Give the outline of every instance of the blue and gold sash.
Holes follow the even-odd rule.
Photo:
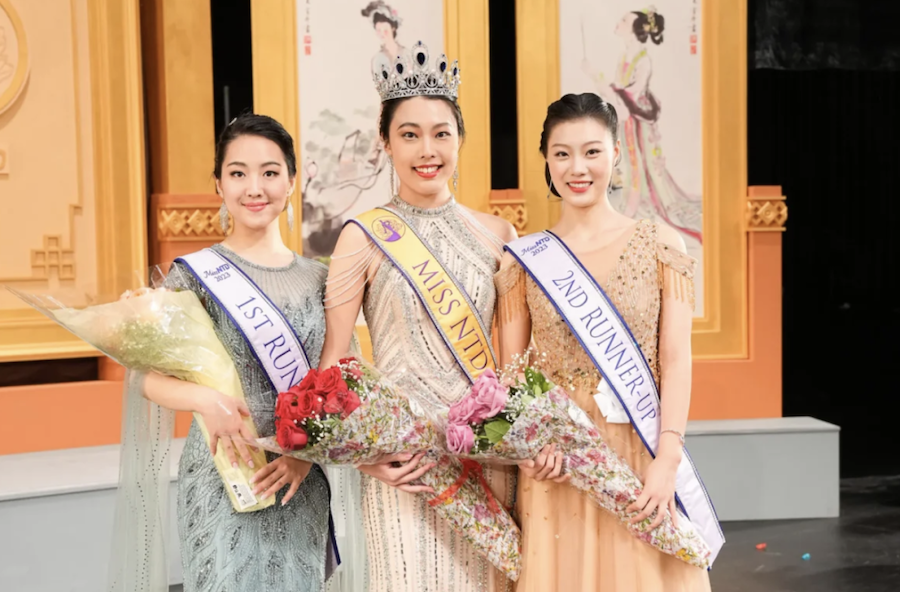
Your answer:
[[[236,265],[226,257],[211,249],[205,249],[176,259],[200,282],[242,335],[276,393],[285,392],[300,382],[310,369],[309,361],[301,340],[282,312],[256,284]],[[329,520],[330,544],[327,549],[326,571],[329,576],[340,564],[333,519],[330,515]],[[246,501],[255,504],[256,500],[251,491],[247,490],[244,494]]]
[[[348,221],[357,224],[402,274],[413,290],[458,364],[469,380],[473,382],[488,368],[496,371],[496,360],[492,347],[489,333],[470,297],[460,283],[438,258],[429,246],[400,214],[387,208],[376,208]]]
[[[300,381],[310,369],[308,358],[301,341],[281,311],[251,279],[226,257],[211,249],[204,249],[178,259],[204,287],[244,337],[251,351],[263,369],[273,388],[278,393],[285,392]]]
[[[520,238],[505,247],[541,289],[566,323],[627,413],[631,423],[650,454],[655,457],[657,451],[661,426],[660,400],[656,382],[644,355],[629,328],[608,296],[561,239],[548,230]],[[686,448],[684,448],[676,477],[676,497],[680,508],[696,527],[712,552],[711,565],[724,543],[724,537],[711,500]]]

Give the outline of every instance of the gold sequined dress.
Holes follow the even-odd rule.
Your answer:
[[[539,483],[520,473],[517,510],[524,536],[523,569],[516,592],[694,592],[710,590],[708,573],[662,553],[631,536],[611,514],[604,512],[571,486],[544,481]],[[686,254],[659,242],[657,224],[641,220],[630,235],[617,244],[578,257],[595,278],[609,278],[603,286],[637,340],[659,385],[660,367],[657,358],[662,297],[667,290],[681,299],[693,299],[693,273],[696,262]],[[641,476],[652,460],[630,424],[608,423],[593,399],[602,378],[552,304],[518,264],[499,271],[495,279],[500,300],[501,329],[530,316],[534,349],[545,354],[543,368],[555,383],[565,387],[575,402],[591,416],[614,448]]]

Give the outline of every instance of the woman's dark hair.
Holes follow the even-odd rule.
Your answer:
[[[614,145],[617,139],[618,118],[615,108],[609,103],[594,93],[584,93],[580,94],[567,94],[551,104],[548,108],[542,131],[540,143],[540,150],[546,159],[548,152],[548,142],[553,129],[559,124],[586,118],[591,118],[601,123],[609,130]],[[560,196],[555,187],[552,186],[549,165],[545,163],[545,179],[552,193],[558,197]]]
[[[246,135],[262,137],[275,143],[282,151],[290,177],[296,176],[297,168],[293,140],[291,136],[279,122],[269,116],[246,113],[234,119],[221,133],[216,147],[214,176],[220,180],[226,152],[229,145],[238,138]]]
[[[660,13],[649,13],[638,11],[634,11],[636,18],[633,24],[633,31],[638,40],[642,43],[646,43],[648,37],[657,45],[661,44],[663,40],[663,34],[665,27],[665,19]]]
[[[385,143],[388,143],[390,127],[399,105],[413,97],[404,97],[387,100],[383,102],[379,124],[379,132],[380,136]],[[445,96],[437,95],[420,95],[424,98],[431,100],[438,100],[443,101],[450,106],[455,118],[459,135],[461,140],[465,140],[465,126],[461,110],[457,101]]]
[[[381,12],[376,12],[377,9],[382,7],[390,10],[390,7],[385,4],[384,2],[379,0],[371,2],[361,12],[362,16],[367,18],[371,16],[373,23],[373,27],[377,25],[380,22],[388,23],[391,27],[393,32],[393,37],[397,38],[398,22],[394,19],[390,18]]]

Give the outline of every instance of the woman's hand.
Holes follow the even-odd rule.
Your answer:
[[[561,475],[563,467],[563,457],[562,453],[556,451],[556,443],[544,447],[539,454],[534,460],[530,460],[522,461],[518,463],[520,469],[524,474],[538,482],[546,480],[552,480],[557,483],[566,483],[569,479],[571,475]]]
[[[281,505],[285,506],[295,494],[313,466],[312,463],[285,456],[281,456],[274,461],[268,464],[253,475],[250,482],[255,485],[253,491],[254,495],[264,492],[260,498],[264,500],[275,494],[286,486],[290,485],[289,489],[282,499]]]
[[[640,512],[631,519],[631,523],[638,523],[653,515],[654,510],[657,514],[650,526],[650,530],[657,528],[663,521],[666,509],[668,509],[674,524],[677,528],[677,507],[675,499],[676,473],[682,456],[671,454],[660,454],[649,465],[645,474],[643,491],[636,502],[627,507],[627,512]]]
[[[230,463],[236,468],[238,466],[235,448],[240,456],[250,468],[254,468],[249,451],[245,442],[253,441],[253,435],[242,418],[251,416],[249,410],[245,404],[234,398],[204,387],[197,387],[205,390],[197,396],[198,403],[197,407],[209,435],[209,442],[211,453],[215,455],[220,444],[223,448]]]
[[[411,484],[437,465],[433,463],[428,463],[420,467],[420,463],[424,457],[424,452],[414,455],[404,454],[388,458],[384,463],[369,465],[361,465],[357,467],[361,472],[400,490],[409,493],[435,493],[432,487]]]

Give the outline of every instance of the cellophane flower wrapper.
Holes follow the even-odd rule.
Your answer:
[[[344,358],[339,365],[342,380],[358,397],[360,405],[345,417],[326,415],[322,420],[308,420],[303,424],[309,426],[309,439],[304,447],[292,450],[281,445],[276,437],[258,439],[253,445],[268,450],[321,465],[355,466],[365,464],[376,464],[393,455],[408,453],[425,453],[420,465],[435,463],[434,467],[412,484],[430,486],[437,494],[421,493],[431,498],[428,503],[440,515],[483,556],[509,579],[517,580],[521,569],[521,532],[508,512],[494,499],[477,463],[462,461],[449,455],[444,444],[444,436],[434,420],[435,415],[426,411],[415,398],[405,396],[374,368],[357,359]],[[282,392],[279,397],[290,395]]]
[[[552,384],[537,370],[528,367],[525,372],[525,379],[517,378],[509,388],[510,395],[502,416],[512,423],[504,434],[494,433],[495,444],[477,436],[475,446],[470,454],[457,454],[459,458],[503,464],[536,458],[545,446],[556,443],[556,450],[563,455],[563,474],[570,475],[568,484],[582,492],[601,508],[614,515],[633,536],[665,553],[697,567],[708,568],[711,551],[693,524],[683,515],[679,516],[677,528],[667,510],[661,525],[651,531],[651,517],[633,525],[631,518],[635,515],[626,509],[639,498],[643,489],[642,481],[625,460],[620,457],[604,439],[598,427],[561,387]],[[488,419],[472,425],[476,434],[485,432],[475,426],[490,423]]]
[[[166,275],[160,267],[154,267],[148,275],[156,288],[145,288],[123,294],[119,299],[109,298],[105,303],[82,306],[83,302],[100,300],[96,297],[33,294],[11,289],[12,293],[129,370],[140,372],[156,372],[207,387],[244,402],[245,398],[238,373],[230,356],[216,334],[211,318],[195,293],[189,290],[174,290],[166,288]],[[249,451],[256,468],[251,469],[242,460],[235,469],[228,460],[224,447],[219,446],[213,460],[236,512],[256,511],[274,505],[274,497],[260,501],[253,495],[250,477],[268,462],[262,450]],[[210,437],[201,416],[195,413],[195,418],[207,443]],[[251,418],[245,417],[244,421],[253,435],[258,433]],[[185,285],[185,278],[172,277],[174,285]],[[172,266],[169,274],[185,274],[178,266]]]

